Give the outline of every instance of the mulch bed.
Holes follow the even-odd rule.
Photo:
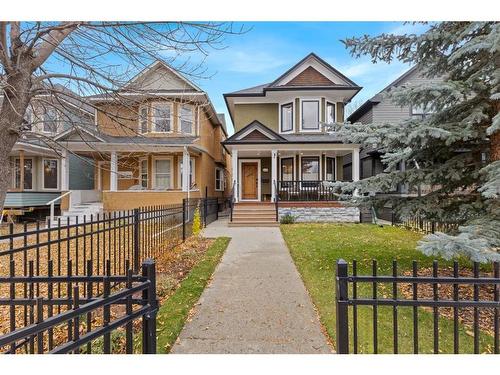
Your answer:
[[[493,336],[494,328],[494,309],[488,308],[479,309],[479,318],[478,322],[481,330]],[[458,308],[458,320],[470,330],[465,331],[468,335],[473,336],[474,314],[474,308]],[[440,300],[453,300],[453,284],[438,284],[438,295]],[[464,284],[459,284],[459,300],[474,300],[474,289],[472,285]],[[479,285],[479,299],[486,301],[493,301],[494,297],[494,289],[493,285]],[[419,284],[417,295],[419,299],[428,299],[432,300],[434,296],[432,284]],[[413,299],[412,284],[400,284],[400,291],[406,299]],[[453,308],[445,308],[439,308],[439,315],[453,320]],[[439,273],[439,277],[453,277],[453,268],[440,268]],[[472,270],[462,267],[459,271],[459,275],[463,277],[474,277]],[[418,276],[432,276],[432,268],[423,268],[418,271]],[[479,277],[493,277],[492,273],[481,272]],[[403,272],[403,276],[412,276],[412,271]],[[433,308],[424,307],[425,310],[432,312]]]

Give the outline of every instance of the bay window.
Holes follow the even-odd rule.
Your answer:
[[[320,107],[319,100],[302,100],[302,108],[301,112],[302,120],[302,130],[320,130],[319,121],[319,109]]]
[[[288,132],[293,130],[293,103],[288,103],[281,106],[281,132]]]
[[[189,105],[182,105],[180,109],[180,129],[182,133],[189,134],[193,134],[194,132],[194,114],[193,107]]]
[[[335,123],[336,119],[335,118],[335,104],[330,102],[327,102],[326,107],[326,122],[327,124],[331,124]]]
[[[58,188],[58,159],[43,159],[43,185],[44,189],[54,189],[54,190]]]
[[[33,184],[33,159],[24,159],[24,165],[22,168],[20,159],[15,159],[15,171],[14,188],[19,189],[29,190],[33,189],[32,182]],[[24,182],[22,187],[21,185],[21,174],[24,173]]]
[[[154,159],[155,175],[154,173],[155,181],[155,188],[160,189],[167,189],[171,188],[172,184],[172,176],[171,172],[172,168],[172,164],[171,159]]]
[[[153,131],[163,133],[172,131],[172,118],[171,103],[155,103],[153,107]]]

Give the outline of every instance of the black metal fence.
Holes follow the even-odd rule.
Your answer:
[[[138,278],[141,263],[150,258],[155,258],[183,242],[192,233],[195,214],[198,208],[201,227],[217,219],[219,203],[216,198],[184,199],[183,204],[147,207],[133,210],[91,215],[81,220],[52,223],[43,228],[38,223],[35,228],[29,228],[25,225],[17,229],[11,224],[8,234],[0,236],[0,317],[0,338],[4,341],[14,337],[17,346],[18,338],[16,331],[28,332],[30,337],[45,334],[46,329],[36,330],[50,325],[47,321],[61,314],[69,326],[75,317],[67,312],[75,309],[75,303],[82,308],[83,304],[91,303],[105,312],[110,304],[123,304],[125,296],[132,298],[132,305],[139,305],[141,301],[133,298],[133,293],[127,296],[124,289],[130,268],[133,274],[132,283],[145,278]],[[52,335],[59,330],[50,326],[45,349],[52,351],[58,341]],[[109,300],[111,290],[126,294],[119,300]],[[33,353],[32,347],[24,346],[24,352]],[[99,303],[94,303],[93,298],[105,298]],[[38,322],[43,324],[36,329],[31,326]],[[70,341],[71,335],[65,338]],[[104,353],[108,348],[104,345]],[[57,319],[57,324],[63,323]]]
[[[432,339],[432,349],[435,354],[441,353],[440,338],[446,328],[440,326],[440,310],[451,309],[452,331],[453,353],[457,354],[464,351],[460,347],[460,334],[461,324],[459,314],[460,309],[473,309],[472,328],[473,344],[472,353],[480,353],[480,326],[481,312],[493,311],[491,329],[493,336],[493,353],[499,354],[500,269],[498,261],[493,266],[493,277],[480,277],[479,264],[474,264],[472,277],[459,276],[459,267],[457,262],[454,263],[453,276],[439,276],[438,261],[433,261],[432,276],[423,276],[418,274],[419,268],[417,262],[413,262],[411,276],[398,275],[398,264],[394,260],[392,266],[392,275],[378,275],[377,261],[372,261],[372,275],[358,275],[357,262],[353,261],[351,274],[349,274],[349,265],[343,260],[338,260],[336,267],[336,340],[337,352],[341,354],[358,353],[360,332],[365,338],[366,331],[360,331],[368,327],[372,328],[371,336],[373,353],[379,353],[379,339],[383,334],[387,345],[387,335],[391,336],[393,353],[400,353],[400,337],[412,338],[413,353],[419,354],[422,337]],[[430,335],[419,333],[421,326],[420,316],[422,307],[432,309],[432,331]],[[411,308],[411,328],[403,332],[399,331],[399,314],[403,308]],[[383,313],[392,315],[392,330],[379,331],[379,319]],[[362,323],[359,318],[359,309],[364,306],[372,309],[370,318],[364,313]],[[432,287],[431,297],[422,297],[420,289],[425,285]],[[444,285],[451,286],[451,295],[443,297],[439,289]],[[410,297],[402,295],[400,289],[403,284],[410,287]],[[489,298],[480,293],[480,287],[491,291]],[[392,313],[386,310],[379,312],[384,306],[392,307]],[[467,285],[472,293],[466,293]]]
[[[452,233],[457,231],[460,223],[456,222],[445,222],[434,220],[427,219],[420,216],[416,215],[411,216],[404,219],[400,218],[392,212],[391,219],[391,225],[396,226],[402,227],[406,229],[415,231],[427,234],[431,234],[437,232]]]
[[[134,342],[141,347],[143,354],[156,353],[156,314],[158,306],[156,298],[155,263],[150,259],[143,262],[141,276],[133,275],[132,269],[128,269],[125,276],[112,276],[110,260],[106,262],[107,274],[103,276],[92,276],[92,260],[87,263],[88,273],[84,276],[67,275],[63,276],[16,276],[7,280],[12,287],[19,283],[29,289],[28,298],[16,297],[8,301],[10,309],[15,310],[17,305],[25,308],[27,324],[0,337],[0,352],[13,354],[18,353],[40,354],[45,353],[101,353],[108,354],[113,352],[134,353]],[[66,293],[59,297],[54,297],[54,287],[65,283]],[[134,322],[139,322],[142,333],[138,340],[134,340]],[[35,290],[41,288],[47,289],[47,297],[35,296]]]

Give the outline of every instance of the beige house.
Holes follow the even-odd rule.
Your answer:
[[[75,154],[92,158],[95,164],[94,191],[74,194],[65,206],[89,202],[100,202],[104,211],[129,209],[144,206],[181,203],[184,197],[224,197],[226,190],[226,181],[229,177],[227,168],[230,158],[220,143],[227,138],[224,116],[217,114],[207,94],[172,68],[161,62],[155,62],[129,81],[123,88],[113,95],[100,95],[89,97],[89,101],[95,108],[95,128],[74,128],[60,135],[56,140]]]
[[[330,182],[345,180],[342,174],[343,159],[347,156],[351,158],[354,168],[350,180],[359,180],[359,158],[360,144],[344,144],[326,125],[344,121],[344,107],[359,91],[361,87],[312,52],[283,74],[270,83],[226,94],[225,98],[236,132],[223,143],[232,154],[232,190],[236,204],[233,221],[244,224],[254,222],[265,223],[276,222],[279,214],[291,213],[300,221],[320,221],[322,217],[340,221],[359,221],[359,211],[340,205]],[[272,214],[273,207],[269,203],[279,202],[275,215]],[[250,212],[252,207],[257,207],[254,212]],[[259,216],[266,209],[265,215]]]

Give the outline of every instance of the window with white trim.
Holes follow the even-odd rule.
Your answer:
[[[194,113],[193,106],[189,105],[182,105],[180,109],[180,130],[182,133],[189,134],[193,134],[194,132]]]
[[[293,130],[293,103],[289,103],[281,105],[281,132],[288,132]]]
[[[33,159],[29,158],[30,159],[24,159],[24,165],[21,169],[20,160],[18,157],[15,161],[15,173],[14,188],[19,189],[30,190],[33,188],[32,184],[33,180],[32,176],[33,168]],[[21,188],[21,173],[24,173],[24,183]]]
[[[416,105],[412,106],[411,107],[411,117],[414,118],[419,119],[423,119],[428,116],[434,112],[430,106]]]
[[[215,171],[215,190],[218,191],[224,191],[225,189],[225,184],[224,169],[220,168],[216,168]]]
[[[43,132],[51,133],[55,133],[57,132],[58,124],[58,119],[57,112],[54,108],[48,107],[50,108],[46,108],[43,114]]]
[[[315,156],[310,157],[302,157],[301,162],[302,180],[307,181],[319,181],[319,164],[320,158]]]
[[[326,176],[325,180],[328,181],[335,181],[335,158],[330,157],[326,157]]]
[[[148,132],[148,107],[146,106],[141,106],[139,109],[139,134],[143,134]]]
[[[142,187],[147,188],[148,188],[148,161],[147,159],[144,159],[140,160],[140,183]]]
[[[153,131],[162,133],[167,132],[172,132],[172,107],[170,103],[155,103],[153,106],[153,114],[152,121]]]
[[[195,163],[194,158],[190,157],[190,168],[189,185],[190,189],[192,188],[194,183],[195,183]],[[182,189],[183,171],[183,160],[181,157],[179,160],[179,184]]]
[[[326,107],[326,122],[327,124],[331,124],[335,123],[336,119],[335,112],[335,104],[331,102],[327,102]]]
[[[58,189],[58,159],[43,159],[43,189]]]
[[[319,100],[303,100],[302,103],[301,118],[302,116],[302,130],[319,130],[320,126],[319,125],[319,112],[320,104]]]
[[[155,171],[155,188],[162,189],[167,189],[171,188],[172,184],[171,185],[172,179],[172,166],[171,159],[154,159]]]

